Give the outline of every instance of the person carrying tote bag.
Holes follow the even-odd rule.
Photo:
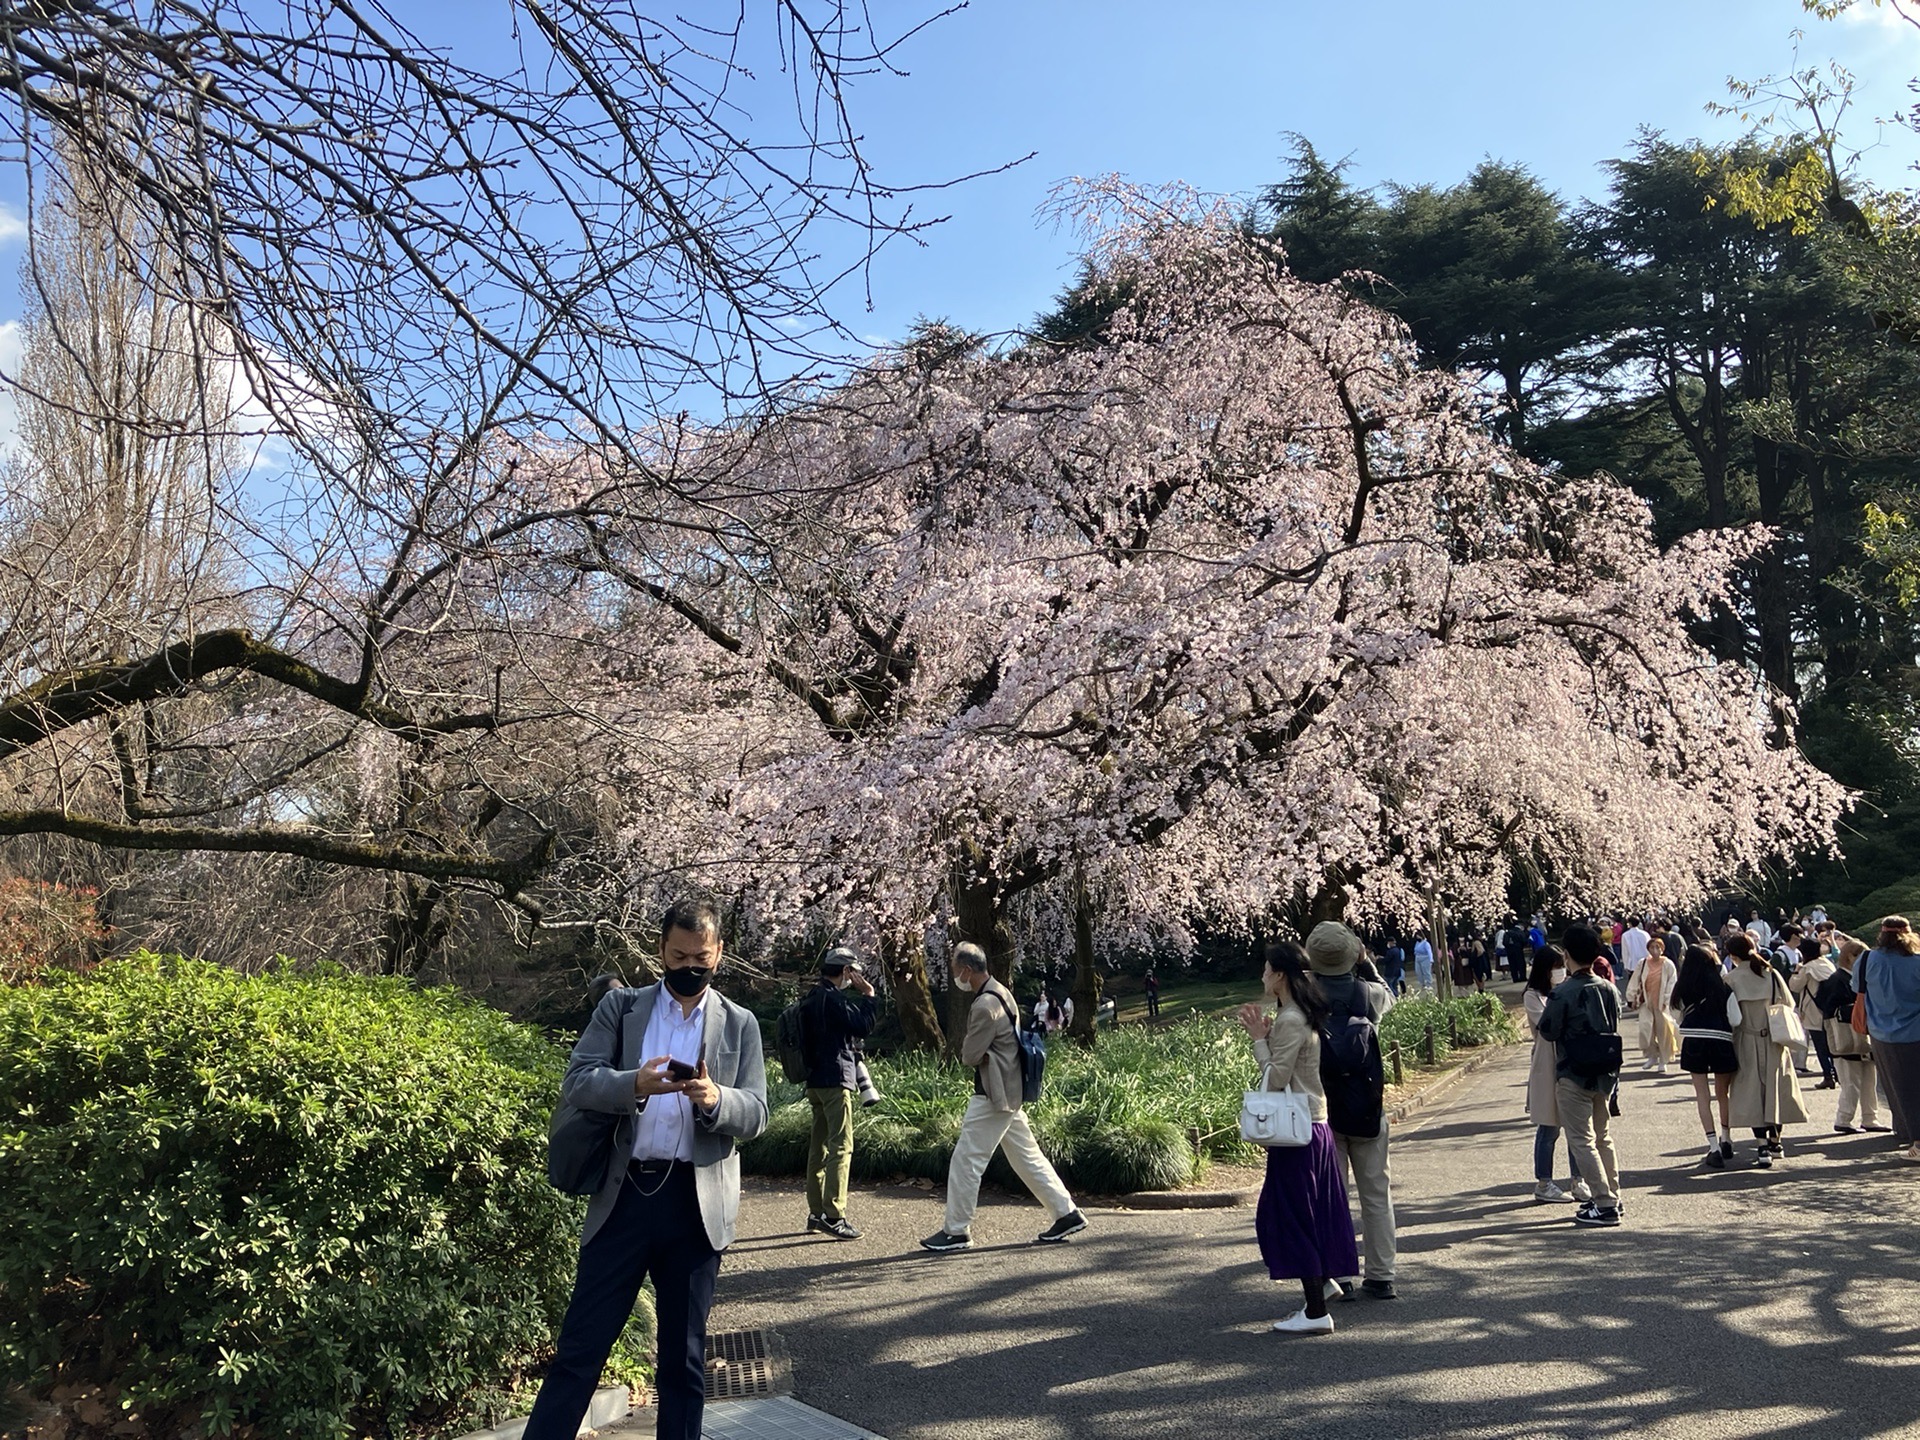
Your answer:
[[[1861,940],[1843,936],[1831,975],[1813,992],[1838,1078],[1838,1101],[1833,1128],[1836,1133],[1885,1132],[1892,1128],[1879,1120],[1878,1074],[1870,1037],[1855,1030],[1851,1020],[1859,997],[1854,988],[1854,972],[1867,947]]]
[[[1311,1132],[1305,1144],[1272,1144],[1267,1147],[1266,1174],[1256,1209],[1255,1228],[1261,1255],[1273,1280],[1298,1279],[1304,1302],[1299,1311],[1273,1323],[1275,1331],[1301,1335],[1329,1334],[1335,1328],[1326,1302],[1331,1277],[1358,1274],[1359,1259],[1344,1180],[1327,1114],[1320,1072],[1320,1031],[1331,1011],[1299,945],[1284,942],[1267,948],[1262,988],[1278,1009],[1270,1016],[1259,1003],[1241,1006],[1238,1018],[1252,1039],[1262,1092],[1281,1092],[1291,1097],[1273,1107],[1292,1111],[1304,1101]]]
[[[1783,1125],[1807,1122],[1808,1116],[1791,1057],[1791,1034],[1800,1028],[1786,984],[1760,953],[1751,936],[1743,933],[1727,940],[1727,955],[1735,962],[1726,982],[1739,1006],[1739,1018],[1732,1031],[1738,1066],[1731,1088],[1730,1105],[1732,1126],[1752,1129],[1757,1141],[1756,1164],[1765,1169],[1784,1155],[1781,1133]]]

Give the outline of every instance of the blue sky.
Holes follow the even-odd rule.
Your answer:
[[[988,169],[1035,151],[1020,167],[918,198],[920,213],[951,216],[918,244],[895,244],[874,267],[870,310],[856,281],[833,295],[832,310],[854,332],[876,342],[900,338],[917,315],[943,316],[990,333],[1025,325],[1072,275],[1073,239],[1036,219],[1047,194],[1063,177],[1118,172],[1146,184],[1180,179],[1207,191],[1246,195],[1281,175],[1288,131],[1304,133],[1329,157],[1351,156],[1356,183],[1452,183],[1487,155],[1526,164],[1566,197],[1600,193],[1600,162],[1625,151],[1642,125],[1680,136],[1731,137],[1743,127],[1704,108],[1727,97],[1727,77],[1775,74],[1794,64],[1796,29],[1801,63],[1839,59],[1861,82],[1848,134],[1861,146],[1880,138],[1864,166],[1881,183],[1920,184],[1908,168],[1920,153],[1913,133],[1873,122],[1910,103],[1909,78],[1920,73],[1920,33],[1886,15],[1827,24],[1806,15],[1797,0],[1625,0],[1567,5],[1541,0],[1380,0],[1358,5],[1296,0],[973,0],[908,41],[895,58],[910,74],[859,79],[848,96],[880,177],[904,185]],[[502,0],[402,0],[394,8],[420,32],[473,60],[512,53]],[[18,175],[0,176],[0,269],[19,255]],[[17,346],[17,300],[0,286],[0,366],[10,368]],[[890,0],[874,9],[894,25],[938,7],[939,0]],[[777,56],[746,57],[777,92]],[[784,115],[752,116],[752,123],[778,133]],[[9,430],[8,399],[0,395],[0,436]],[[716,15],[731,16],[732,5],[706,0]]]
[[[1526,164],[1565,196],[1598,195],[1605,185],[1597,163],[1623,152],[1643,124],[1680,136],[1730,137],[1744,127],[1706,114],[1707,102],[1725,100],[1729,75],[1755,78],[1791,67],[1798,28],[1802,61],[1840,59],[1861,81],[1851,129],[1860,145],[1874,138],[1873,120],[1910,103],[1906,82],[1920,71],[1920,32],[1883,19],[1820,23],[1793,0],[1616,0],[1604,5],[1477,0],[1328,4],[1321,0],[1188,0],[1178,6],[1152,0],[976,0],[910,42],[900,57],[911,76],[863,81],[850,94],[881,175],[901,182],[967,173],[1037,150],[1037,157],[1010,173],[975,181],[922,203],[952,217],[919,248],[899,247],[875,270],[873,311],[851,292],[835,308],[859,332],[897,339],[916,314],[945,315],[973,329],[997,330],[1025,323],[1071,276],[1072,240],[1036,223],[1035,210],[1062,177],[1118,171],[1142,183],[1182,180],[1208,191],[1247,193],[1281,174],[1286,131],[1302,132],[1327,156],[1352,155],[1356,182],[1455,182],[1486,155]],[[1913,134],[1889,127],[1865,168],[1883,183],[1920,183],[1906,168],[1920,153]]]

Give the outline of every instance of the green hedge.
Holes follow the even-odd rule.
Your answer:
[[[544,1358],[571,1282],[580,1208],[544,1182],[545,1129],[566,1053],[535,1032],[457,994],[326,971],[246,976],[198,962],[144,955],[0,997],[0,1214],[0,1366],[8,1380],[42,1390],[53,1380],[108,1386],[157,1433],[180,1433],[196,1422],[218,1435],[240,1425],[308,1440],[429,1433],[473,1417]]]
[[[1427,1027],[1431,1023],[1434,1031],[1436,1059],[1443,1058],[1452,1048],[1447,1017],[1452,1016],[1462,1048],[1514,1039],[1519,1034],[1507,1008],[1495,994],[1467,993],[1444,1001],[1426,994],[1401,997],[1381,1023],[1380,1036],[1383,1050],[1397,1042],[1402,1047],[1404,1063],[1410,1068],[1421,1059]]]

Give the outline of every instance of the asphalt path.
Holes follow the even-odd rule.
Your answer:
[[[1393,1166],[1400,1225],[1399,1300],[1336,1303],[1334,1336],[1284,1337],[1267,1327],[1298,1306],[1297,1286],[1266,1279],[1254,1244],[1251,1209],[1165,1212],[1090,1209],[1091,1229],[1065,1245],[1034,1246],[1045,1213],[1029,1199],[989,1193],[974,1226],[974,1251],[934,1257],[913,1242],[941,1227],[939,1192],[888,1186],[856,1190],[849,1209],[866,1238],[848,1243],[804,1235],[805,1198],[794,1184],[748,1181],[738,1242],[724,1260],[712,1328],[773,1327],[789,1342],[798,1398],[895,1440],[1292,1436],[1567,1437],[1920,1437],[1920,1166],[1898,1160],[1889,1137],[1832,1135],[1833,1092],[1807,1092],[1815,1123],[1789,1130],[1785,1162],[1757,1170],[1748,1138],[1728,1171],[1707,1171],[1687,1077],[1628,1074],[1616,1131],[1628,1208],[1620,1229],[1576,1229],[1571,1206],[1532,1203],[1531,1130],[1523,1115],[1527,1048],[1517,1045],[1394,1133]]]

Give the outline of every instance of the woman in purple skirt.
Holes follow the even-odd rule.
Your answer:
[[[1290,942],[1267,947],[1263,985],[1278,1010],[1270,1018],[1259,1004],[1242,1005],[1238,1016],[1253,1040],[1255,1059],[1262,1067],[1262,1088],[1274,1091],[1290,1087],[1311,1097],[1312,1139],[1305,1147],[1269,1147],[1266,1174],[1256,1210],[1256,1233],[1261,1253],[1273,1280],[1298,1279],[1305,1301],[1299,1312],[1273,1323],[1273,1330],[1294,1334],[1329,1334],[1335,1329],[1326,1300],[1332,1277],[1358,1273],[1359,1262],[1345,1184],[1327,1114],[1320,1072],[1320,1029],[1329,1016],[1328,1005],[1300,947]]]

